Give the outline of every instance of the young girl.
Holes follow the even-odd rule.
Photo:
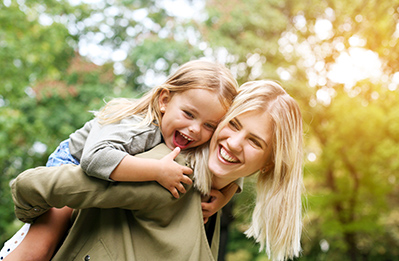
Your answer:
[[[65,164],[80,164],[82,168],[88,175],[111,181],[156,181],[170,191],[173,196],[177,198],[185,191],[182,183],[191,184],[192,180],[184,174],[191,174],[192,170],[173,161],[181,149],[188,150],[200,146],[209,140],[221,119],[231,104],[237,92],[237,83],[226,67],[210,62],[197,60],[186,63],[182,66],[161,85],[154,89],[138,100],[118,99],[111,100],[106,106],[97,113],[95,119],[88,122],[82,128],[71,134],[68,140],[63,141],[50,157],[46,166],[55,166]],[[36,239],[44,237],[46,233],[56,241],[64,234],[71,209],[53,209],[32,226],[28,238],[34,238],[36,244]],[[139,158],[134,155],[151,149],[162,141],[174,151],[160,160]],[[27,233],[26,225],[7,244],[1,251],[2,259],[15,248]],[[43,251],[47,252],[46,256],[50,257],[54,249],[43,245]],[[197,184],[207,184],[211,182],[210,177],[205,177],[206,181]],[[15,238],[23,234],[22,238]],[[235,185],[232,190],[237,190]]]

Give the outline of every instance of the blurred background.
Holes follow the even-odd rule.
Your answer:
[[[180,65],[190,60],[203,57],[225,64],[233,73],[240,84],[250,80],[269,79],[278,81],[300,104],[304,121],[305,158],[304,173],[305,178],[303,252],[299,260],[399,260],[399,17],[399,0],[393,0],[215,0],[209,1],[191,0],[0,0],[0,246],[12,236],[22,224],[15,219],[9,185],[10,180],[26,169],[45,164],[48,156],[62,140],[92,117],[90,111],[98,109],[113,97],[137,97],[147,90],[159,84]],[[268,260],[255,243],[244,236],[253,203],[253,182],[247,178],[244,192],[235,196],[234,200],[225,210],[223,225],[227,240],[223,243],[220,260],[236,261],[257,260]]]

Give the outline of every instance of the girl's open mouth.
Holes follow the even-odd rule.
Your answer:
[[[175,136],[174,134],[173,142],[176,147],[181,147],[179,148],[183,149],[187,148],[190,144],[194,142],[194,140],[182,133],[178,131],[175,131]]]

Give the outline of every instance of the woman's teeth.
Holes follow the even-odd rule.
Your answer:
[[[225,160],[231,163],[236,163],[239,161],[237,160],[228,154],[226,150],[222,147],[221,146],[220,153],[221,157]]]

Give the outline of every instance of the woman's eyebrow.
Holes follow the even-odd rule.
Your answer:
[[[255,138],[260,140],[260,141],[266,145],[266,147],[269,147],[268,143],[262,138],[259,136],[253,133],[250,134],[255,137]]]
[[[268,143],[262,138],[258,135],[251,132],[250,131],[250,135],[256,138],[257,139],[258,139],[266,145],[266,147],[269,147]],[[236,122],[237,125],[241,128],[242,128],[242,125],[238,118],[233,118],[232,120]]]
[[[238,127],[242,128],[242,125],[238,118],[234,118],[231,120],[235,121],[238,126]]]

